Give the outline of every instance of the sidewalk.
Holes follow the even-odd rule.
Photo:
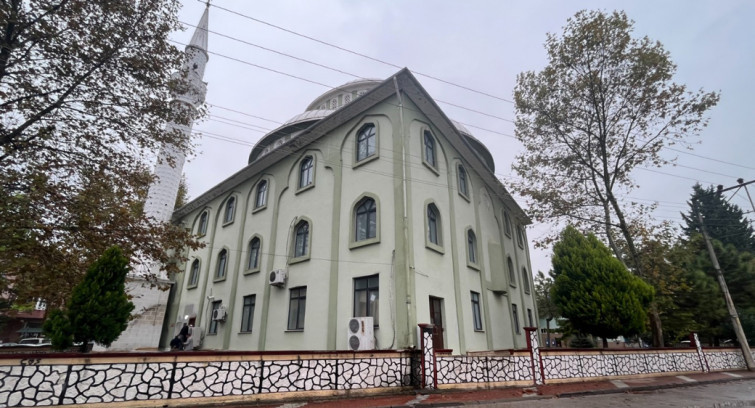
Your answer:
[[[419,391],[415,393],[354,398],[350,398],[310,401],[292,401],[268,403],[253,403],[245,404],[235,403],[219,405],[202,405],[207,407],[242,408],[240,407],[298,408],[412,408],[447,407],[543,398],[564,398],[598,394],[632,392],[724,382],[755,379],[755,372],[743,370],[733,371],[637,378],[553,384],[548,384],[537,387],[514,387],[485,390],[462,391],[446,390]]]

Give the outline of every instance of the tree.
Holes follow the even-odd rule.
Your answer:
[[[688,237],[701,232],[698,214],[702,215],[706,222],[705,227],[711,239],[717,240],[726,245],[731,244],[739,251],[746,251],[755,253],[755,231],[738,206],[730,203],[716,192],[713,186],[704,189],[700,184],[695,184],[688,204],[691,208],[687,214],[681,214],[686,224],[682,228]]]
[[[699,297],[690,300],[690,305],[701,314],[703,308],[710,317],[707,322],[710,329],[703,329],[715,343],[722,338],[731,338],[735,337],[724,301],[722,292],[701,234],[701,227],[698,214],[702,215],[706,230],[713,241],[714,249],[734,304],[740,317],[747,338],[755,338],[755,250],[755,232],[741,209],[716,193],[713,187],[704,188],[697,184],[693,188],[692,196],[688,202],[690,209],[687,214],[682,214],[684,220],[685,244],[689,254],[684,265],[689,274],[697,277],[697,284],[710,288],[710,297],[716,300]]]
[[[108,348],[127,327],[134,306],[125,292],[125,279],[128,272],[129,260],[118,247],[114,246],[105,251],[100,258],[91,265],[81,283],[74,288],[70,300],[65,308],[53,311],[44,325],[44,331],[50,335],[53,348],[60,350],[70,347],[75,343],[82,343],[81,351],[86,351],[90,340]]]
[[[718,102],[718,93],[688,92],[684,86],[672,82],[676,67],[661,44],[646,38],[632,38],[633,22],[622,12],[581,11],[568,21],[562,36],[548,34],[545,46],[550,62],[541,72],[523,72],[518,77],[515,91],[516,119],[516,137],[524,144],[525,152],[517,157],[513,167],[522,180],[513,187],[529,200],[532,215],[538,220],[567,221],[584,230],[590,230],[604,236],[616,257],[638,274],[642,267],[635,235],[636,227],[644,225],[648,208],[623,199],[636,186],[631,174],[636,167],[660,166],[670,162],[658,153],[663,147],[677,143],[688,144],[688,138],[697,134],[707,123],[706,112]],[[654,345],[660,345],[662,335],[659,316],[653,316]]]
[[[552,277],[554,281],[552,293],[554,302],[576,330],[601,337],[606,348],[608,339],[623,335],[628,336],[638,334],[644,330],[646,319],[646,309],[653,298],[653,288],[638,277],[631,274],[618,259],[612,256],[610,250],[591,233],[586,237],[570,225],[561,234],[560,239],[554,246]]]
[[[683,264],[686,253],[678,244],[677,232],[669,223],[665,222],[656,227],[650,228],[637,228],[638,244],[637,249],[640,255],[641,267],[639,277],[654,288],[654,301],[650,304],[649,316],[652,323],[654,315],[658,317],[662,323],[664,339],[659,345],[675,344],[683,337],[687,338],[694,325],[695,317],[690,310],[679,305],[678,299],[688,295],[691,289]]]
[[[538,311],[538,314],[546,320],[547,345],[551,347],[550,328],[550,322],[556,318],[560,317],[560,313],[552,298],[553,279],[549,276],[546,277],[542,271],[538,271],[535,278],[535,292]]]
[[[0,228],[0,291],[9,292],[22,303],[43,296],[52,308],[60,306],[90,264],[110,245],[120,244],[128,254],[137,254],[159,261],[170,272],[177,272],[169,254],[180,254],[183,247],[198,245],[182,227],[161,224],[144,216],[136,202],[144,199],[150,179],[147,170],[161,145],[169,144],[189,154],[190,142],[178,131],[166,131],[166,123],[188,124],[198,113],[171,102],[171,90],[183,86],[183,54],[168,42],[168,34],[180,28],[177,18],[178,0],[128,1],[44,0],[9,0],[0,2]]]

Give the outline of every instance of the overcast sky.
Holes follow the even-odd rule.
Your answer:
[[[327,1],[255,1],[213,0],[210,8],[209,61],[205,76],[208,88],[209,117],[193,128],[203,136],[197,141],[197,153],[184,167],[192,199],[246,166],[250,149],[263,135],[304,110],[311,101],[329,89],[358,78],[386,79],[403,67],[409,67],[432,97],[482,112],[497,118],[439,103],[450,118],[466,124],[470,131],[489,148],[496,162],[496,174],[506,186],[511,183],[513,158],[523,150],[514,137],[514,105],[501,99],[511,100],[518,72],[542,69],[547,61],[543,45],[547,33],[561,33],[567,19],[581,9],[624,10],[635,23],[635,36],[647,36],[662,43],[678,67],[675,80],[692,90],[721,91],[721,102],[709,113],[710,121],[693,153],[702,157],[678,153],[677,165],[651,170],[637,169],[634,174],[640,187],[631,193],[632,199],[645,203],[658,202],[655,218],[679,222],[694,183],[732,186],[740,176],[747,181],[755,179],[753,156],[755,119],[755,1],[560,1]],[[204,2],[185,0],[179,17],[188,29],[173,36],[175,41],[186,45],[205,7]],[[528,227],[533,271],[550,271],[549,250],[535,250],[532,243],[552,229],[549,225],[535,224]],[[753,209],[743,191],[731,199],[746,211]],[[440,82],[429,76],[499,97],[493,98]],[[375,59],[366,58],[312,40],[323,41]],[[275,53],[282,53],[331,68],[332,70]],[[526,212],[526,202],[519,200]]]

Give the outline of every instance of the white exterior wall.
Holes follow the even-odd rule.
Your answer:
[[[525,295],[519,282],[522,265],[530,270],[527,252],[516,245],[516,231],[509,237],[503,233],[503,203],[446,138],[410,101],[405,101],[403,129],[395,96],[348,120],[315,141],[291,153],[228,190],[218,194],[204,206],[184,215],[181,222],[196,229],[201,212],[209,208],[210,218],[204,248],[190,252],[172,303],[173,313],[181,319],[188,304],[197,314],[197,324],[208,329],[209,294],[228,308],[228,319],[218,325],[217,335],[207,335],[202,348],[246,350],[347,350],[346,324],[353,315],[354,279],[379,274],[379,317],[375,334],[377,348],[401,348],[416,344],[416,323],[430,323],[429,297],[443,298],[444,347],[459,352],[526,347],[524,331],[527,307],[534,311],[532,293]],[[364,196],[374,197],[378,206],[379,242],[353,246],[354,206]],[[355,164],[356,133],[367,122],[377,126],[378,157]],[[307,286],[304,331],[287,331],[291,288]],[[310,221],[310,259],[288,263],[294,240],[293,227],[301,218]],[[433,201],[441,215],[442,245],[440,251],[426,246],[426,205]],[[309,154],[315,158],[314,187],[298,190],[300,160]],[[436,141],[437,173],[423,163],[423,129],[431,129]],[[244,295],[256,294],[252,333],[240,333]],[[248,245],[254,235],[262,240],[259,271],[247,271]],[[478,264],[470,266],[467,261],[467,228],[473,229],[477,239]],[[257,182],[264,177],[268,183],[267,205],[262,209],[254,209]],[[483,330],[475,332],[470,291],[479,292]],[[230,252],[225,280],[214,280],[218,254],[224,248]],[[284,288],[270,286],[267,279],[272,269],[288,269],[288,280]],[[185,287],[194,257],[202,260],[201,274],[197,288]],[[222,225],[225,203],[232,193],[237,201],[234,223]],[[468,198],[459,195],[456,166],[463,163],[468,179]],[[514,260],[517,277],[516,287],[509,285],[505,264],[507,254]],[[514,335],[511,320],[511,302],[519,305],[520,335]],[[400,203],[406,190],[408,244],[403,241],[403,209]],[[406,166],[399,147],[404,140]],[[504,288],[508,294],[492,292]],[[406,176],[406,189],[401,182]]]

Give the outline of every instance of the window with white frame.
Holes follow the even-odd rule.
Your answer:
[[[204,210],[200,216],[198,227],[198,231],[197,231],[200,236],[206,235],[207,231],[208,219],[208,212]]]
[[[435,169],[437,169],[436,143],[434,138],[432,134],[428,129],[424,131],[423,142],[424,148],[423,150],[424,156],[423,158],[426,164]]]
[[[524,248],[524,236],[523,227],[521,226],[517,226],[516,230],[517,234],[517,241],[518,245],[522,248]]]
[[[224,224],[231,223],[234,219],[234,215],[235,211],[236,201],[235,197],[231,196],[226,202],[225,209],[223,220]]]
[[[516,281],[515,270],[511,256],[507,257],[507,269],[511,286],[516,286]]]
[[[290,289],[290,298],[288,319],[287,330],[304,330],[304,322],[306,306],[306,287],[298,287]]]
[[[480,297],[478,292],[471,291],[471,299],[473,315],[474,330],[478,331],[482,331],[483,329],[481,316]]]
[[[310,225],[306,220],[302,220],[296,225],[294,235],[294,249],[293,254],[294,258],[303,257],[309,254]]]
[[[249,242],[248,249],[248,255],[247,270],[259,270],[260,266],[260,259],[261,241],[259,237],[255,237]]]
[[[314,170],[314,160],[313,156],[307,156],[300,162],[299,173],[299,189],[307,187],[313,184]]]
[[[458,193],[465,197],[469,197],[468,190],[468,176],[466,171],[462,165],[457,165],[458,187]]]
[[[522,283],[524,291],[528,294],[530,293],[529,274],[526,268],[522,267]]]
[[[219,252],[218,257],[215,278],[216,280],[225,278],[227,267],[228,258],[226,249],[224,249]]]
[[[428,242],[434,245],[438,246],[442,246],[442,241],[441,218],[440,213],[438,209],[435,204],[431,203],[427,205],[427,235]]]
[[[374,326],[378,326],[379,310],[379,275],[371,275],[373,276],[362,277],[354,279],[354,307],[353,309],[354,317],[361,317],[372,316]]]
[[[517,306],[516,304],[512,304],[512,315],[515,331],[516,334],[520,334],[520,324],[518,316],[518,311]]]
[[[377,234],[377,207],[374,199],[367,197],[360,201],[355,209],[354,217],[355,223],[355,233],[354,237],[355,241],[361,241],[376,238]]]
[[[255,197],[255,209],[264,207],[266,206],[268,191],[268,184],[267,180],[261,180],[257,186]]]
[[[191,265],[189,277],[188,287],[196,287],[198,284],[200,269],[200,261],[196,258],[192,263]]]
[[[476,235],[472,229],[467,229],[467,248],[468,262],[471,264],[477,264],[478,260],[477,251],[477,246]]]
[[[240,331],[245,333],[251,332],[253,327],[253,321],[254,313],[256,302],[256,295],[249,295],[243,297],[242,311],[241,322],[241,327]]]
[[[358,162],[375,155],[377,142],[376,137],[376,127],[374,123],[369,123],[361,127],[357,135],[356,158],[357,163]]]
[[[512,235],[512,226],[510,217],[508,212],[504,210],[504,231],[507,236],[511,237]]]

